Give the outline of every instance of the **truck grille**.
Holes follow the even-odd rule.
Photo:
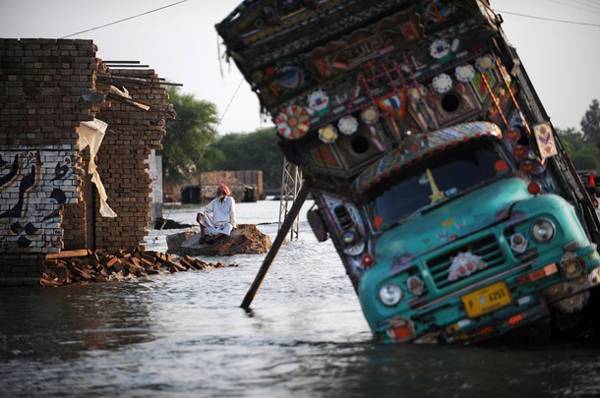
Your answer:
[[[469,276],[464,278],[460,278],[455,281],[448,281],[449,269],[453,258],[459,253],[468,251],[482,258],[487,265],[486,270],[502,265],[504,262],[504,256],[495,236],[488,236],[475,241],[470,242],[463,246],[435,257],[427,261],[427,266],[436,286],[440,289],[447,287],[452,284],[466,279],[483,270],[477,271]]]

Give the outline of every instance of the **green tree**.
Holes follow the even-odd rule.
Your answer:
[[[584,116],[581,121],[581,128],[583,133],[584,139],[588,142],[593,142],[600,146],[600,104],[597,99],[594,99],[590,105]]]
[[[561,129],[557,127],[557,132],[571,159],[576,168],[580,170],[591,169],[600,169],[600,149],[597,147],[588,143],[581,132],[573,128]]]
[[[583,137],[582,133],[574,128],[570,128],[564,129],[557,128],[556,130],[558,135],[559,135],[564,146],[570,156],[574,155],[582,146],[584,144]]]
[[[572,157],[573,163],[577,170],[598,169],[597,152],[595,155],[589,152],[576,152]]]
[[[223,157],[212,165],[212,170],[262,170],[266,188],[274,188],[279,187],[281,180],[281,176],[283,157],[282,153],[277,144],[277,137],[273,128],[264,128],[248,133],[233,133],[222,136],[212,147],[215,150],[222,154]]]
[[[176,119],[171,121],[167,124],[167,133],[163,142],[164,147],[163,156],[164,177],[167,184],[174,184],[182,182],[203,170],[209,169],[211,164],[220,159],[220,154],[209,147],[218,139],[216,128],[218,121],[217,110],[215,104],[205,101],[196,99],[190,94],[181,94],[176,88],[169,91],[170,100],[177,114]]]

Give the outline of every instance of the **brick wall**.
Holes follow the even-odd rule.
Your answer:
[[[91,226],[89,219],[92,217],[90,205],[87,201],[91,201],[91,194],[94,189],[89,177],[85,175],[85,169],[89,161],[89,149],[79,152],[79,157],[81,168],[80,172],[82,175],[79,180],[79,187],[80,201],[67,203],[64,207],[63,212],[63,249],[68,250],[86,248],[93,248],[93,240],[90,235],[92,231],[87,231]]]
[[[21,39],[0,39],[0,145],[54,145],[75,144],[77,140],[75,129],[79,122],[93,119],[93,113],[88,99],[93,92],[93,78],[96,67],[96,46],[89,40]]]
[[[42,262],[46,254],[69,248],[132,248],[140,245],[146,233],[150,215],[151,183],[147,164],[151,149],[160,149],[165,130],[165,119],[174,116],[166,93],[154,71],[110,70],[96,56],[96,46],[89,40],[23,39],[0,39],[0,284],[36,281],[40,274]],[[118,218],[103,218],[98,214],[97,195],[86,173],[89,156],[89,150],[79,151],[77,128],[81,122],[93,120],[94,116],[110,124],[97,157],[98,169],[108,194],[108,201]],[[151,110],[142,110],[108,94],[110,84],[127,87],[134,100],[149,105]]]
[[[110,206],[120,217],[113,219],[100,217],[96,221],[96,244],[98,248],[115,247],[129,248],[140,245],[147,232],[150,223],[152,182],[149,172],[149,161],[152,149],[162,149],[161,142],[166,131],[166,118],[173,117],[172,107],[169,103],[166,90],[159,85],[159,79],[153,70],[138,70],[110,69],[110,75],[115,85],[119,82],[126,87],[133,99],[151,107],[147,112],[128,104],[111,100],[105,103],[97,117],[106,122],[109,126],[97,158],[97,162],[109,199]],[[136,84],[135,79],[146,80]]]
[[[7,282],[12,278],[23,280],[37,277],[40,269],[40,261],[46,254],[59,251],[63,247],[62,208],[64,204],[77,202],[79,195],[77,188],[80,178],[77,167],[80,163],[76,145],[78,137],[75,130],[79,122],[93,119],[93,81],[96,68],[95,45],[88,40],[22,39],[0,39],[0,280]]]

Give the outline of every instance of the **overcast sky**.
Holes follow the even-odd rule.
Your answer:
[[[184,84],[183,90],[196,96],[216,103],[220,113],[224,111],[241,79],[241,75],[233,65],[222,63],[223,73],[221,77],[217,46],[217,35],[213,25],[221,20],[238,4],[239,0],[189,0],[184,3],[146,16],[77,36],[79,38],[93,39],[99,48],[98,57],[108,60],[124,59],[138,60],[153,67],[162,77]],[[600,98],[600,27],[580,26],[535,20],[504,14],[504,28],[511,42],[516,46],[537,90],[555,125],[559,127],[579,126],[580,119],[593,98]],[[0,0],[0,37],[30,38],[34,37],[55,38],[137,14],[175,2],[177,0],[104,0],[100,1],[68,0]],[[497,9],[526,14],[600,24],[600,0],[492,0],[492,6]],[[221,133],[248,131],[271,123],[260,118],[258,100],[244,81],[219,129]]]

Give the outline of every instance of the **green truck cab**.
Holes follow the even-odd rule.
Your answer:
[[[369,254],[373,258],[358,284],[359,299],[368,323],[377,336],[385,341],[471,341],[496,335],[548,315],[548,304],[565,312],[581,311],[587,302],[590,288],[598,283],[600,259],[595,245],[590,242],[571,205],[560,196],[543,190],[539,183],[522,176],[503,147],[501,130],[492,123],[469,123],[429,134],[428,142],[412,152],[399,149],[383,158],[360,175],[355,182],[356,191],[368,193],[362,205],[370,226],[368,239],[372,242]]]

